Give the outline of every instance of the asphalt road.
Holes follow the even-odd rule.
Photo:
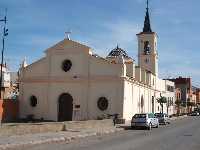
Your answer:
[[[124,131],[105,136],[98,137],[91,137],[75,141],[69,144],[64,143],[50,144],[41,145],[27,148],[30,150],[148,150],[200,150],[200,117],[188,117],[180,120],[174,121],[169,125],[165,126],[161,126],[157,129],[153,129],[152,131],[142,130],[134,130],[128,129]]]

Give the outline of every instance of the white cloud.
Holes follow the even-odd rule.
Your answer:
[[[86,44],[94,48],[94,52],[99,54],[103,56],[106,56],[110,50],[114,48],[118,43],[119,45],[119,46],[127,50],[127,52],[130,47],[132,51],[132,48],[137,49],[137,40],[136,35],[140,30],[140,28],[138,24],[133,22],[123,21],[118,21],[114,22],[107,22],[102,24],[102,26],[103,30],[97,33],[93,34],[90,37],[82,39],[81,37],[81,41],[86,41]]]

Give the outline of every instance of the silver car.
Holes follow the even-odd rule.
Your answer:
[[[155,113],[155,115],[158,119],[160,124],[165,124],[163,125],[170,124],[170,120],[168,115],[164,113]]]
[[[132,118],[131,122],[131,126],[132,128],[139,127],[144,127],[150,130],[151,130],[153,126],[154,127],[158,128],[159,126],[159,122],[157,117],[155,117],[153,113],[145,113],[141,114],[135,114]]]

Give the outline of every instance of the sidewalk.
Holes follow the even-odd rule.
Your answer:
[[[91,136],[103,135],[112,133],[124,130],[121,128],[117,128],[113,126],[108,126],[104,125],[106,126],[97,126],[94,128],[82,128],[81,130],[80,126],[78,129],[69,129],[65,131],[53,132],[41,133],[29,134],[23,135],[3,136],[0,135],[0,150],[10,149],[14,149],[27,146],[31,146],[36,145],[50,143],[62,142],[66,142],[67,143],[77,139],[83,138]]]
[[[184,116],[173,117],[169,119],[173,121],[174,120],[182,119],[188,117],[187,115],[182,115]]]

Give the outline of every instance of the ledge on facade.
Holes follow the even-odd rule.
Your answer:
[[[155,32],[141,32],[135,35],[149,34],[156,34],[157,36],[157,33]]]

